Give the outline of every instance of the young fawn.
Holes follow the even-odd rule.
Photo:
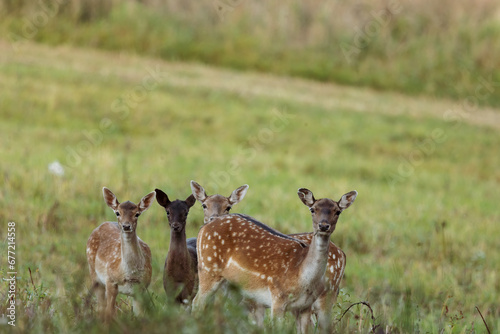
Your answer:
[[[144,290],[149,286],[152,274],[151,257],[151,252],[147,244],[136,235],[138,216],[148,209],[155,197],[155,192],[150,193],[143,197],[138,205],[128,201],[119,203],[116,197],[108,188],[104,187],[103,194],[106,204],[115,212],[118,222],[105,222],[95,229],[91,234],[87,242],[87,250],[86,250],[93,290],[97,296],[99,313],[109,320],[114,315],[116,298],[118,293],[134,296],[138,290]],[[134,298],[134,313],[139,312],[138,302]]]
[[[167,294],[177,293],[175,300],[179,303],[189,303],[194,296],[195,288],[197,284],[197,257],[195,245],[187,243],[185,230],[187,217],[190,209],[196,201],[193,195],[190,195],[185,201],[181,200],[170,201],[167,195],[161,189],[155,189],[157,202],[165,209],[170,228],[170,243],[164,267],[163,282],[164,289]]]
[[[201,228],[198,236],[197,247],[199,266],[199,290],[193,302],[193,308],[199,310],[205,306],[209,297],[226,281],[236,284],[241,287],[242,294],[260,307],[270,307],[273,317],[281,317],[287,310],[295,314],[298,331],[307,332],[312,306],[326,290],[325,273],[327,269],[330,243],[329,239],[335,228],[340,213],[351,205],[358,194],[354,191],[344,194],[338,202],[328,199],[315,199],[311,191],[301,187],[298,192],[299,198],[311,209],[313,224],[313,233],[310,245],[306,247],[296,239],[286,236],[247,216],[236,214],[221,216],[213,219]],[[330,316],[325,314],[323,319],[319,319],[322,332],[329,332],[331,328]],[[330,308],[326,313],[332,312]]]

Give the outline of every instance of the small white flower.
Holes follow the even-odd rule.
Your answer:
[[[64,168],[58,161],[54,161],[48,165],[48,168],[49,172],[55,175],[60,176],[64,175]]]

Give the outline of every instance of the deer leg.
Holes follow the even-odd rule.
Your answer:
[[[295,312],[296,322],[297,333],[301,333],[304,334],[308,333],[309,326],[311,319],[311,310],[310,308],[302,311],[297,311]]]
[[[256,322],[256,323],[259,327],[263,327],[264,323],[265,313],[266,310],[264,306],[259,305],[255,305],[253,312],[253,316]]]
[[[107,283],[106,286],[106,300],[107,298],[106,307],[106,320],[108,321],[114,316],[115,312],[115,305],[116,299],[118,292],[118,286],[115,284],[111,283]]]
[[[137,316],[141,315],[143,310],[142,311],[142,307],[141,303],[138,299],[134,297],[133,300],[133,313]]]
[[[264,323],[265,312],[266,310],[264,306],[260,305],[258,305],[255,301],[248,299],[243,298],[243,302],[244,304],[250,313],[253,320],[257,326],[262,327],[263,327]]]
[[[316,301],[313,306],[316,311],[318,326],[321,333],[332,333],[332,309],[336,301],[338,292],[329,290],[331,291],[325,291]]]
[[[282,298],[273,298],[272,304],[271,307],[271,318],[273,327],[276,327],[281,328],[284,320],[286,305],[283,301]]]
[[[221,276],[215,277],[207,275],[200,275],[200,278],[198,291],[194,299],[192,308],[193,312],[198,312],[202,311],[205,307],[209,298],[213,296],[220,286],[224,281]]]
[[[94,288],[95,294],[97,298],[97,313],[101,315],[102,315],[106,308],[106,291],[105,286],[97,282],[94,284]]]

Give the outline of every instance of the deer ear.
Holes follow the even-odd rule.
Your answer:
[[[240,202],[245,196],[249,187],[248,185],[244,185],[240,187],[233,191],[229,198],[229,201],[231,205],[234,205]]]
[[[119,203],[116,197],[108,188],[104,187],[103,188],[103,196],[106,203],[110,208],[114,211],[118,210]]]
[[[155,191],[153,191],[142,198],[138,206],[139,208],[140,213],[141,213],[147,210],[150,206],[154,200],[156,195]]]
[[[159,189],[155,189],[156,195],[156,199],[158,203],[158,204],[165,208],[171,203],[166,193]]]
[[[196,182],[192,180],[190,183],[190,188],[191,186],[192,193],[196,199],[197,200],[201,203],[202,203],[206,200],[207,196],[207,195],[203,187]]]
[[[194,196],[194,195],[191,194],[185,201],[189,208],[190,208],[195,204],[196,200]]]
[[[311,207],[313,206],[316,200],[315,199],[312,192],[309,190],[305,188],[300,188],[298,191],[298,195],[301,200],[306,206]]]
[[[351,206],[354,201],[356,198],[358,193],[355,190],[348,193],[344,194],[341,198],[338,203],[339,206],[342,211],[346,209],[350,206]]]

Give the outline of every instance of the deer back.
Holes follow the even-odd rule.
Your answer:
[[[223,274],[226,279],[240,281],[243,275],[251,279],[258,278],[264,282],[271,282],[275,279],[294,269],[307,251],[304,243],[287,235],[283,234],[248,216],[237,214],[231,214],[213,219],[210,223],[203,226],[198,235],[198,252],[199,270],[204,270],[216,275]]]

